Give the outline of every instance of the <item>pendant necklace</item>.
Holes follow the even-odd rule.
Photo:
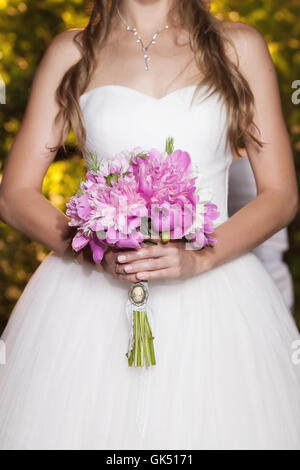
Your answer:
[[[156,44],[156,40],[159,34],[164,31],[169,29],[169,26],[167,25],[163,28],[155,32],[150,42],[146,45],[144,43],[141,37],[136,28],[136,27],[131,28],[126,22],[122,16],[120,12],[118,7],[117,6],[117,11],[120,18],[127,31],[129,31],[133,33],[136,38],[136,42],[141,45],[141,50],[144,57],[145,69],[147,72],[149,69],[149,62],[151,59],[148,54],[148,50],[149,48],[152,44]]]

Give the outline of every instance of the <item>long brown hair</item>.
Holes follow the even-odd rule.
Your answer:
[[[232,43],[224,32],[220,21],[210,13],[206,0],[175,0],[174,5],[169,12],[168,22],[176,11],[183,27],[189,31],[190,45],[195,57],[196,64],[203,78],[198,82],[196,92],[206,85],[211,95],[218,92],[226,104],[227,116],[227,143],[236,155],[241,156],[240,149],[241,142],[252,141],[261,146],[263,145],[257,135],[257,127],[254,123],[254,97],[247,81],[239,71],[238,64],[229,58],[226,52],[226,44],[228,43],[234,48]],[[76,34],[74,40],[80,49],[82,55],[81,59],[66,72],[57,90],[56,95],[60,109],[56,119],[63,118],[63,126],[60,145],[65,146],[65,142],[71,129],[75,132],[79,149],[83,151],[86,141],[86,131],[82,114],[79,104],[79,97],[86,89],[91,79],[96,63],[96,54],[104,45],[110,31],[112,18],[116,12],[118,0],[94,0],[92,12],[87,27]]]

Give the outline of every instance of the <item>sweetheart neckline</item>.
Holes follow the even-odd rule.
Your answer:
[[[102,89],[111,88],[115,88],[129,91],[147,98],[155,102],[160,102],[177,93],[187,90],[191,88],[196,88],[197,84],[190,85],[179,88],[168,93],[159,98],[153,96],[143,92],[131,87],[129,87],[122,85],[109,84],[107,85],[103,85],[96,87],[93,88],[82,94],[79,99],[80,100],[85,97],[93,93]]]

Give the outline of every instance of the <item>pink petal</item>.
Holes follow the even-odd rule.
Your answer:
[[[90,215],[91,209],[89,203],[89,196],[90,195],[86,194],[81,197],[80,196],[78,207],[78,214],[80,218],[84,220],[88,220]]]
[[[144,240],[144,236],[139,232],[134,232],[136,233],[132,234],[130,238],[122,237],[119,238],[121,239],[117,242],[117,246],[121,248],[126,248],[139,249],[140,247],[140,243]]]
[[[89,241],[89,239],[81,233],[79,232],[77,232],[72,241],[72,248],[77,252],[84,248],[88,243]]]
[[[149,156],[151,160],[151,158],[153,159],[162,160],[162,155],[159,151],[158,149],[154,148],[153,148],[149,150]]]
[[[144,195],[149,198],[151,197],[153,193],[153,189],[151,187],[150,183],[147,182],[145,178],[141,177],[139,179],[139,189],[142,193]]]
[[[101,263],[102,260],[105,252],[104,245],[97,244],[92,240],[91,239],[89,243],[92,250],[93,255],[93,259],[96,264]]]
[[[175,150],[172,154],[167,157],[172,163],[177,164],[175,165],[182,168],[186,171],[189,171],[190,169],[191,164],[191,160],[190,156],[188,152],[184,152],[180,150]]]
[[[106,240],[108,244],[115,244],[116,242],[119,238],[118,232],[112,227],[110,227],[107,232],[106,235]]]

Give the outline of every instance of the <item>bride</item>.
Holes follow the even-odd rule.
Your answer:
[[[265,41],[259,32],[246,24],[222,22],[211,15],[205,0],[95,0],[89,24],[84,30],[69,30],[55,37],[44,55],[35,77],[23,122],[9,154],[0,189],[0,214],[3,221],[50,249],[50,253],[34,273],[14,309],[2,338],[6,348],[6,364],[0,366],[0,449],[300,449],[300,366],[293,355],[299,340],[299,333],[275,283],[260,261],[251,251],[294,219],[298,202],[297,186],[291,148],[282,112],[275,70]],[[198,251],[186,250],[183,242],[172,242],[125,252],[107,251],[100,266],[94,265],[88,248],[75,257],[70,244],[75,231],[68,225],[69,218],[41,195],[43,179],[60,146],[64,144],[72,127],[84,156],[95,150],[103,159],[136,146],[164,149],[166,136],[173,135],[177,147],[188,151],[210,187],[221,214],[214,234],[217,244]],[[157,365],[149,369],[129,368],[125,354],[128,342],[128,326],[124,311],[129,285],[140,280],[148,280],[153,313]],[[239,154],[241,135],[250,160],[258,190],[257,197],[229,218],[227,210],[228,172],[234,156]]]

